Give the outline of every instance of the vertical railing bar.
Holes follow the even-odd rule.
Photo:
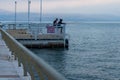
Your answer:
[[[33,65],[29,64],[29,70],[30,68],[29,72],[32,79],[33,80],[35,80],[34,75],[32,68],[32,66]]]

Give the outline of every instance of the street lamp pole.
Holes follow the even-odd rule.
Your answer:
[[[30,29],[30,2],[31,4],[30,0],[28,0],[28,26]]]
[[[17,1],[15,1],[15,29],[16,27],[16,18],[17,6]]]
[[[40,23],[42,20],[42,0],[40,0]]]

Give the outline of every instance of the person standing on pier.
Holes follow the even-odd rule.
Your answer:
[[[56,18],[53,22],[53,26],[57,26],[58,22],[58,18]]]
[[[60,19],[57,25],[59,28],[59,32],[62,34],[64,31],[64,27],[66,23],[63,23],[63,19]]]
[[[61,26],[61,24],[66,24],[64,23],[63,23],[63,19],[60,19],[58,23],[58,26]]]

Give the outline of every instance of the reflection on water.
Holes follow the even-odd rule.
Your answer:
[[[67,27],[67,33],[70,34],[70,42],[69,50],[53,49],[30,49],[37,55],[42,58],[46,61],[58,71],[64,75],[69,80],[120,80],[120,39],[120,23],[83,23],[79,24],[68,24]]]

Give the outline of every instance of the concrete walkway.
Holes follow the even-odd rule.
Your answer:
[[[18,63],[17,60],[12,59],[15,57],[11,56],[11,53],[7,47],[4,41],[1,37],[1,32],[0,34],[0,80],[31,80],[30,77],[31,76],[25,76],[27,77],[23,76],[23,68],[22,67],[18,67]]]

